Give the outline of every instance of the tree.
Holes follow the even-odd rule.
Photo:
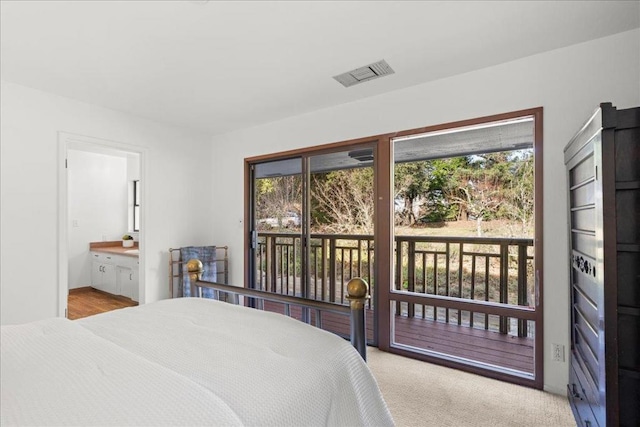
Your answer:
[[[458,157],[454,158],[437,159],[425,161],[426,165],[428,183],[426,197],[427,201],[423,219],[428,222],[439,222],[459,218],[460,209],[458,204],[452,203],[451,195],[454,194],[458,186],[456,175],[457,171],[467,168],[468,164],[466,157]]]
[[[404,203],[402,210],[398,213],[399,223],[405,225],[415,225],[417,217],[416,213],[418,206],[414,206],[417,200],[423,196],[428,192],[429,184],[428,164],[424,161],[415,162],[396,164],[394,174],[394,186],[395,194],[394,199],[399,198],[403,199]]]
[[[311,182],[311,197],[313,222],[327,231],[335,233],[373,233],[374,215],[373,184],[373,170],[370,166],[366,168],[340,170],[313,175]]]
[[[513,178],[510,183],[507,195],[509,202],[507,205],[507,214],[509,218],[520,222],[523,234],[527,232],[533,220],[534,202],[534,158],[532,150],[521,150],[513,153],[513,158],[511,166],[511,170]]]
[[[257,179],[255,182],[255,201],[256,215],[258,220],[266,218],[277,218],[279,223],[286,212],[301,213],[302,192],[301,175],[292,175]]]
[[[455,170],[452,177],[456,186],[450,186],[448,197],[451,202],[458,205],[460,213],[464,213],[467,218],[475,218],[478,237],[482,235],[482,220],[502,217],[501,209],[506,200],[505,193],[505,184],[509,183],[512,178],[509,168],[509,161],[507,152],[498,152],[466,156],[464,164],[460,164]]]
[[[464,184],[459,186],[457,194],[454,198],[454,202],[464,207],[465,211],[471,216],[475,217],[476,223],[477,235],[482,237],[482,222],[486,217],[490,217],[500,205],[501,199],[495,186],[485,177],[478,179],[470,179]]]
[[[478,236],[482,234],[482,221],[494,219],[507,219],[519,222],[526,234],[533,218],[533,150],[527,149],[403,163],[394,165],[394,200],[401,202],[396,208],[396,223],[411,226],[419,221],[432,222],[460,219],[475,219]],[[373,197],[373,168],[366,167],[312,174],[310,183],[312,224],[329,232],[344,233],[362,232],[369,233],[373,231],[374,202]],[[256,181],[256,205],[258,218],[282,218],[286,212],[301,213],[302,191],[302,180],[300,174],[296,176],[264,178]]]

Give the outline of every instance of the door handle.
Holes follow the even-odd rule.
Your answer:
[[[540,304],[539,298],[540,282],[540,271],[536,269],[535,274],[535,305],[536,309],[539,308]]]
[[[257,230],[252,230],[251,233],[251,248],[255,250],[258,246],[258,235]]]

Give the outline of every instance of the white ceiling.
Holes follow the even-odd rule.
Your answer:
[[[381,1],[251,2],[185,1],[44,1],[1,1],[1,79],[167,123],[199,129],[216,135],[356,100],[640,27],[640,1],[513,1],[509,2],[465,1],[385,2]],[[385,58],[396,74],[345,89],[331,77]]]

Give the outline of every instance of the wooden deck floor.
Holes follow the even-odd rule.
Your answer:
[[[524,338],[490,331],[414,317],[394,316],[394,343],[405,345],[428,351],[436,352],[481,362],[530,374],[534,373],[534,338]],[[345,336],[349,335],[349,318],[338,314],[328,313],[321,313],[321,320],[323,329]],[[370,341],[373,337],[373,310],[367,310],[366,314],[367,336]],[[284,313],[284,305],[265,301],[265,310]],[[291,316],[301,320],[301,308],[292,306],[290,310]],[[316,325],[315,312],[311,311],[311,323]]]
[[[530,374],[534,373],[534,357],[533,338],[520,337],[448,323],[436,322],[432,320],[417,318],[408,318],[404,316],[395,316],[395,342],[425,350],[437,352],[485,363],[505,368],[512,369]]]

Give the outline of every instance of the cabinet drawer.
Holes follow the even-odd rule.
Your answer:
[[[596,227],[595,223],[596,219],[595,209],[593,206],[588,208],[584,208],[572,211],[571,214],[571,226],[573,229],[577,229],[585,231],[595,231]]]
[[[570,371],[568,390],[568,396],[574,412],[578,413],[582,421],[583,426],[589,425],[594,426],[604,426],[604,410],[598,405],[597,396],[597,392],[587,379],[574,356],[572,354],[572,361]]]
[[[572,208],[584,206],[592,204],[595,202],[595,180],[593,180],[578,187],[576,187],[570,191],[570,200]]]
[[[570,376],[570,381],[567,387],[567,394],[569,402],[577,422],[578,426],[599,426],[591,409],[591,406],[582,393],[581,387],[578,379],[574,371],[571,369]]]
[[[113,255],[112,257],[113,263],[119,266],[121,266],[129,268],[137,268],[138,266],[138,259],[137,257],[133,257],[122,255]]]
[[[588,274],[574,267],[571,269],[572,277],[571,275],[572,284],[582,293],[587,297],[596,310],[598,302],[600,299],[600,289],[595,277],[593,275],[593,266]],[[594,263],[589,265],[595,265]]]
[[[578,427],[594,427],[598,426],[598,425],[586,401],[582,400],[574,395],[574,393],[571,388],[571,384],[567,388],[567,393],[568,399]]]
[[[588,403],[580,397],[576,395],[572,389],[572,385],[570,383],[567,389],[567,394],[570,405],[578,426],[583,427],[594,427],[599,426],[595,419]]]
[[[95,252],[91,252],[91,256],[92,260],[97,261],[101,263],[105,263],[112,264],[114,263],[112,255],[105,253]]]
[[[593,178],[595,174],[594,159],[593,153],[589,153],[591,154],[583,160],[569,171],[570,183],[571,187],[582,183],[586,181],[590,178]]]
[[[596,255],[596,248],[597,246],[595,236],[592,232],[585,232],[579,231],[574,229],[571,233],[571,247],[576,250],[584,254],[593,259],[595,259]],[[573,224],[572,227],[573,230]]]

